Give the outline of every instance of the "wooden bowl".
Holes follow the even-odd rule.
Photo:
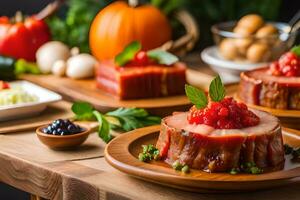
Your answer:
[[[89,127],[80,125],[84,130],[83,132],[75,134],[69,135],[63,135],[65,136],[47,134],[42,132],[42,129],[48,126],[47,124],[36,129],[36,133],[40,141],[45,145],[52,149],[55,149],[60,150],[73,148],[82,144],[88,137],[91,130]]]

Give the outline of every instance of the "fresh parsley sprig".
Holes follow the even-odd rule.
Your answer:
[[[110,133],[111,130],[130,131],[139,128],[152,125],[159,124],[162,118],[155,116],[151,116],[146,110],[139,108],[120,108],[116,110],[109,112],[105,114],[101,113],[93,108],[93,106],[88,103],[84,102],[75,102],[72,106],[72,110],[75,115],[75,120],[84,121],[98,121],[99,125],[98,132],[99,137],[105,142],[107,143],[114,137]]]
[[[206,107],[208,103],[208,99],[204,91],[200,90],[199,89],[187,84],[185,86],[185,91],[188,98],[196,107],[198,109],[204,108]],[[209,89],[209,96],[211,100],[217,102],[223,100],[225,96],[225,87],[222,82],[220,77],[218,74],[218,76],[214,78],[210,84]]]

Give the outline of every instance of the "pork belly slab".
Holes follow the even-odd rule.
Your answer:
[[[273,76],[268,73],[268,67],[255,70],[241,73],[241,80],[239,86],[239,90],[238,95],[241,100],[246,103],[251,104],[280,109],[300,109],[300,77]]]
[[[284,150],[281,129],[277,118],[265,112],[252,110],[256,115],[260,117],[260,123],[256,126],[239,129],[217,129],[203,124],[197,125],[189,124],[187,120],[187,112],[179,113],[167,117],[162,120],[162,126],[157,144],[156,145],[160,152],[162,157],[167,163],[171,164],[177,160],[181,163],[189,165],[191,168],[213,172],[225,172],[238,167],[243,163],[254,162],[259,167],[265,170],[272,171],[279,170],[284,167]]]
[[[97,87],[108,93],[113,95],[120,99],[129,99],[152,98],[167,96],[179,95],[184,94],[184,86],[186,82],[186,68],[185,64],[178,62],[171,66],[153,65],[146,66],[128,67],[118,67],[114,65],[112,61],[106,61],[99,64],[96,69],[96,75]]]

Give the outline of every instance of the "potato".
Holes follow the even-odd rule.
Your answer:
[[[256,37],[260,39],[259,42],[262,42],[271,45],[275,43],[277,41],[278,37],[278,29],[271,24],[266,24],[257,31],[255,35],[256,35]]]
[[[245,56],[247,51],[247,50],[252,43],[254,41],[250,38],[237,38],[239,39],[234,39],[234,43],[238,50],[239,54],[242,54],[240,55]]]
[[[242,27],[247,28],[249,32],[253,33],[257,31],[259,28],[263,26],[264,22],[263,18],[261,16],[254,14],[250,14],[243,17],[239,20],[237,25],[238,27]]]
[[[247,27],[236,26],[233,31],[235,33],[239,35],[239,36],[246,37],[252,35],[252,30]]]
[[[220,44],[219,49],[222,56],[226,59],[232,60],[236,58],[237,56],[238,58],[238,50],[235,45],[233,39],[224,39]]]
[[[269,50],[268,45],[267,45],[263,43],[254,43],[248,48],[247,53],[247,59],[252,62],[260,62],[267,61],[269,59],[271,55]]]

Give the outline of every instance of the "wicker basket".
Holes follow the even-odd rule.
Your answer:
[[[188,51],[192,50],[196,43],[199,37],[199,31],[198,26],[195,20],[191,14],[188,11],[184,10],[179,10],[175,12],[174,13],[173,15],[175,19],[176,19],[184,26],[186,31],[185,35],[184,35],[179,38],[175,40],[171,40],[162,45],[159,49],[162,49],[173,53],[180,56],[185,55]],[[60,6],[64,4],[65,0],[55,0],[55,1],[49,4],[42,10],[36,15],[39,19],[44,19],[56,12],[60,7]]]

